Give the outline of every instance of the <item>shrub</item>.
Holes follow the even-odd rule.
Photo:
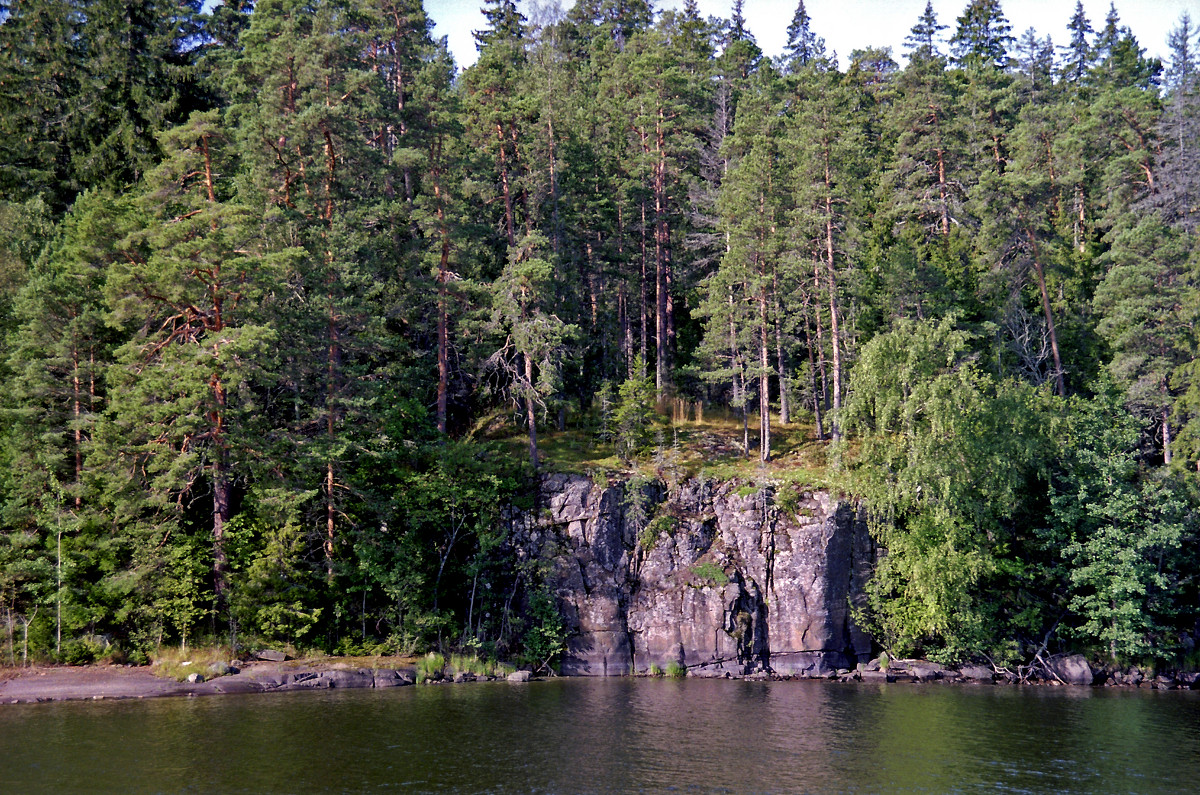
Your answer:
[[[687,667],[676,661],[671,661],[666,664],[665,671],[665,677],[677,679],[686,677],[687,673]]]
[[[678,519],[668,514],[661,514],[650,521],[638,534],[638,541],[644,550],[649,551],[656,547],[658,538],[664,533],[673,536],[679,524]]]
[[[531,594],[528,615],[529,627],[524,636],[524,652],[526,661],[532,666],[535,674],[542,670],[552,668],[566,648],[567,630],[554,598],[548,588],[544,586]]]
[[[647,672],[649,676],[654,677],[659,677],[663,675],[663,671],[656,663],[651,663]]]
[[[84,665],[94,662],[104,651],[104,647],[90,638],[80,638],[63,643],[59,660],[68,665]]]

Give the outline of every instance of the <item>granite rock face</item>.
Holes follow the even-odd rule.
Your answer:
[[[672,662],[686,666],[692,675],[750,674],[758,671],[821,676],[868,658],[871,640],[853,624],[850,605],[859,603],[875,555],[865,525],[850,507],[819,491],[783,493],[703,480],[689,480],[672,489],[654,481],[631,494],[627,483],[595,483],[583,476],[551,475],[542,481],[542,511],[527,520],[521,530],[523,552],[553,563],[548,579],[557,596],[571,635],[562,667],[564,674],[602,676],[635,673]]]

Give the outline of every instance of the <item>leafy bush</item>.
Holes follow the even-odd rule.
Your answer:
[[[93,662],[104,653],[104,646],[89,638],[80,638],[63,643],[59,660],[68,665],[85,665]]]
[[[673,678],[677,679],[686,677],[687,673],[686,667],[678,662],[674,661],[671,661],[666,664],[665,671],[665,676],[669,678]]]
[[[649,676],[654,677],[662,677],[663,671],[656,663],[652,663],[649,667],[647,672]]]
[[[528,615],[529,625],[524,637],[524,651],[525,659],[533,668],[534,673],[546,669],[552,669],[560,656],[566,649],[567,634],[564,622],[559,612],[554,597],[544,585],[530,595]]]

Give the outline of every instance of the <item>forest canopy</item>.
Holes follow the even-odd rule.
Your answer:
[[[863,503],[882,554],[860,619],[891,654],[1008,662],[1067,647],[1123,661],[1155,659],[1196,666],[1200,613],[1196,532],[1200,462],[1200,245],[1200,89],[1197,29],[1185,13],[1169,38],[1167,63],[1149,57],[1115,9],[1093,24],[1077,2],[1065,44],[1011,28],[998,0],[969,0],[956,20],[939,20],[928,3],[900,54],[863,43],[841,66],[800,0],[780,58],[763,55],[734,0],[728,19],[702,18],[694,1],[660,12],[647,0],[578,0],[570,10],[525,17],[512,0],[486,0],[476,33],[479,61],[459,72],[419,0],[232,0],[203,13],[197,0],[0,0],[0,615],[6,658],[90,659],[101,636],[135,660],[157,645],[208,637],[289,643],[339,652],[467,648],[512,655],[562,633],[538,562],[514,554],[514,517],[531,510],[546,436],[572,431],[632,472],[657,448],[661,463],[669,405],[698,405],[733,420],[740,455],[770,464],[780,429],[798,429],[822,449],[829,484]]]

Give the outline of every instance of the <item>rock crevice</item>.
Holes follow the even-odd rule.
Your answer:
[[[860,603],[875,553],[864,523],[853,508],[818,490],[791,494],[785,511],[775,491],[693,478],[670,489],[659,483],[643,489],[642,522],[630,519],[625,482],[595,483],[587,477],[561,474],[545,477],[542,487],[542,511],[525,521],[520,539],[525,552],[551,562],[548,583],[556,594],[570,633],[562,668],[569,675],[624,675],[675,662],[696,675],[748,674],[760,671],[820,676],[870,657],[870,638],[853,624],[852,605]]]

